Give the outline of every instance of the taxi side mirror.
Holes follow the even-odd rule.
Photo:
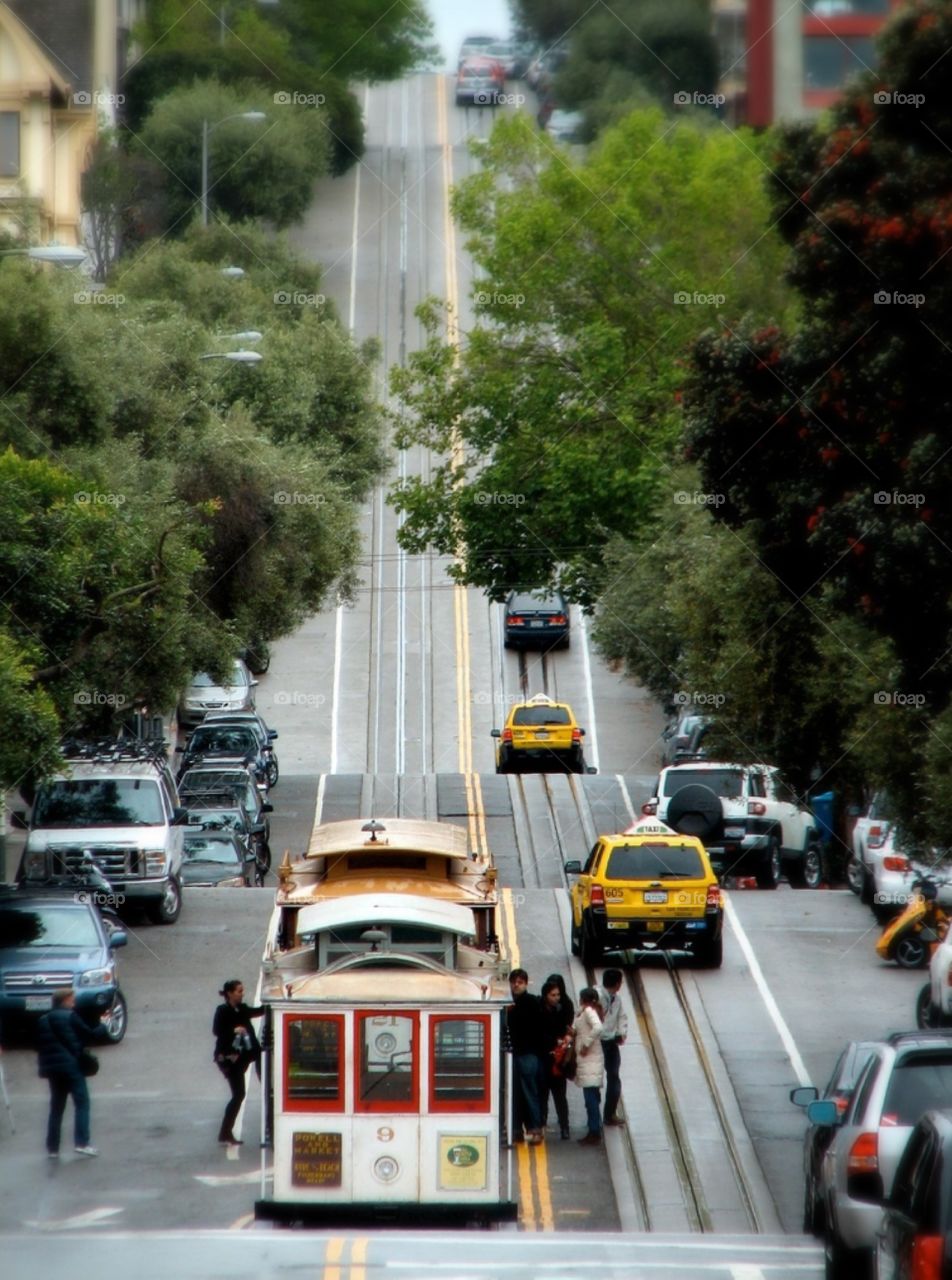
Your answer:
[[[818,1090],[812,1086],[800,1086],[792,1089],[789,1093],[789,1098],[792,1103],[799,1107],[806,1107],[818,1098]]]
[[[579,731],[580,736],[583,737],[586,735],[586,731],[584,728],[580,728]]]
[[[499,738],[501,735],[501,731],[495,728],[491,730],[491,737],[495,738]]]
[[[567,875],[582,875],[582,865],[580,860],[571,860],[564,863],[564,870]]]
[[[842,1116],[834,1099],[819,1099],[809,1103],[806,1109],[807,1117],[811,1124],[821,1127],[833,1127],[841,1122]]]

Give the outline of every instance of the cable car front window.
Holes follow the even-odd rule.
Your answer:
[[[415,1039],[413,1018],[405,1015],[366,1016],[360,1022],[360,1068],[358,1086],[358,1101],[369,1106],[413,1103],[415,1078],[414,1063]]]
[[[339,1017],[329,1018],[309,1016],[288,1021],[288,1056],[287,1079],[289,1101],[334,1102],[341,1100],[340,1062],[342,1033],[342,1021]]]

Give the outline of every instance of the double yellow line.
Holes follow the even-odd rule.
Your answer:
[[[333,1237],[326,1243],[321,1280],[366,1280],[366,1260],[369,1243],[369,1237],[359,1237],[349,1240],[344,1237]]]
[[[464,779],[471,847],[485,853],[489,849],[480,777],[473,767],[473,744],[470,637],[467,589],[458,583],[454,588],[454,606],[458,724],[458,768]],[[447,303],[446,340],[452,346],[454,367],[459,366],[459,291],[456,232],[451,210],[450,197],[453,184],[453,148],[449,133],[447,100],[449,88],[447,79],[441,77],[437,83],[437,126],[442,158],[445,285]],[[528,1231],[555,1230],[545,1144],[529,1147],[519,1143],[516,1148],[521,1225]],[[520,962],[512,889],[502,888],[499,926],[501,949],[515,968]],[[465,458],[461,437],[454,432],[451,453],[452,464],[460,468]]]

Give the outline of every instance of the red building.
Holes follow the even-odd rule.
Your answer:
[[[877,65],[875,38],[899,0],[800,0],[747,0],[746,103],[746,124],[765,127],[777,120],[808,117],[833,103],[850,77]]]

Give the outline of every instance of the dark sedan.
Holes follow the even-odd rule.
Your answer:
[[[504,637],[505,647],[568,648],[570,643],[570,621],[568,604],[560,592],[511,592],[505,606]]]
[[[263,884],[264,872],[248,844],[232,829],[215,823],[211,823],[185,832],[183,856],[182,877],[184,885],[191,887],[244,887]]]
[[[200,764],[217,765],[232,763],[245,766],[251,770],[258,785],[266,789],[268,782],[268,762],[258,735],[250,725],[201,724],[190,737],[183,752],[179,775],[179,783],[187,771]]]

